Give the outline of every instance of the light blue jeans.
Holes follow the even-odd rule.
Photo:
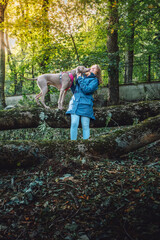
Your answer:
[[[71,140],[77,140],[78,129],[80,118],[80,116],[79,116],[75,114],[71,114],[71,121],[70,136]],[[83,132],[83,139],[88,139],[90,135],[90,127],[89,129],[90,122],[90,118],[82,116],[81,115],[81,121]]]

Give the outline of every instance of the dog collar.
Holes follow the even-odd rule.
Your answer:
[[[60,72],[60,81],[62,86],[62,74],[64,73],[68,73],[71,81],[71,86],[70,84],[69,88],[66,89],[66,91],[70,88],[71,88],[72,85],[74,80],[74,75],[73,77],[72,73],[68,72]]]
[[[71,84],[69,88],[66,89],[66,92],[70,87],[71,89],[72,83],[73,85],[74,78],[72,74],[70,73],[68,73],[71,80]]]

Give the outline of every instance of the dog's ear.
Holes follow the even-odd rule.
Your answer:
[[[76,70],[76,74],[79,73],[79,67],[77,67]]]
[[[77,67],[76,70],[76,74],[80,73],[80,67]]]

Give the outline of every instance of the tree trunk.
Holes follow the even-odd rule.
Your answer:
[[[133,50],[129,50],[126,52],[125,65],[125,83],[132,83],[133,71],[133,66],[134,52]]]
[[[109,17],[108,36],[107,42],[108,56],[109,61],[108,70],[108,75],[109,99],[108,99],[110,104],[113,105],[114,105],[118,104],[119,100],[119,57],[118,38],[118,20],[119,22],[118,15],[118,1],[113,0],[109,0]]]
[[[42,43],[44,46],[45,47],[47,46],[49,35],[48,18],[49,2],[49,0],[43,0],[42,11],[42,18],[43,22],[42,27]],[[41,68],[42,68],[42,72],[45,73],[47,72],[47,69],[46,64],[49,58],[49,52],[47,48],[47,50],[48,51],[43,54],[43,58],[40,64]],[[48,95],[47,98],[49,97]]]
[[[33,93],[35,93],[35,82],[33,82],[35,81],[31,82],[32,88]],[[32,63],[32,78],[35,78],[34,71],[34,65]]]
[[[125,83],[132,83],[133,71],[134,53],[134,35],[135,29],[134,22],[135,18],[134,5],[135,4],[134,1],[129,1],[128,4],[128,24],[130,29],[128,37],[127,35],[126,37],[127,51],[125,57]]]
[[[68,28],[69,32],[72,43],[74,48],[75,54],[76,54],[78,63],[80,63],[80,60],[77,47],[76,44],[73,34],[72,35],[71,23],[68,16],[65,6],[65,4],[63,3],[60,2],[62,1],[58,1],[58,3],[60,7],[63,11],[65,16],[66,22],[67,20]]]
[[[49,0],[43,0],[42,11],[42,17],[43,21],[42,30],[42,47],[44,44],[45,52],[43,55],[42,62],[41,60],[40,64],[42,71],[42,73],[46,73],[48,71],[47,68],[47,63],[49,59],[50,52],[48,48],[47,44],[49,41],[49,35],[48,18],[49,4]],[[50,86],[48,86],[48,92],[45,97],[46,104],[47,103],[51,102],[50,101],[50,93],[49,95]]]
[[[13,58],[12,53],[10,49],[9,41],[8,37],[8,33],[6,31],[6,46],[8,57],[8,63],[14,80],[14,95],[18,94],[17,93],[17,73],[15,61]]]
[[[70,141],[66,140],[62,141],[46,141],[42,142],[16,141],[7,141],[0,144],[0,168],[8,168],[20,166],[24,167],[31,165],[49,158],[55,159],[59,159],[69,157],[77,157],[79,156],[85,158],[105,157],[110,159],[119,157],[125,154],[135,150],[148,144],[160,139],[160,115],[149,119],[135,126],[129,128],[125,128],[116,132],[106,135],[102,136],[97,139],[84,140],[78,141]]]
[[[143,102],[126,105],[122,105],[111,107],[106,107],[94,109],[96,120],[91,121],[91,127],[97,128],[106,127],[106,126],[111,127],[115,127],[136,124],[141,121],[150,117],[157,116],[160,112],[160,101],[152,101],[150,102]],[[13,109],[0,111],[0,130],[14,129],[25,128],[36,128],[41,122],[41,114],[44,114],[45,118],[45,122],[52,128],[70,128],[70,117],[65,114],[65,110],[61,111],[57,109],[46,110],[46,109],[38,107],[28,109]]]
[[[151,55],[149,55],[148,60],[148,82],[151,82]]]
[[[4,31],[2,27],[0,30],[0,109],[2,109],[6,106],[5,101],[4,89],[5,81],[5,54],[4,37]],[[4,13],[6,5],[5,5],[1,3],[0,4],[0,25],[2,26],[4,22]]]

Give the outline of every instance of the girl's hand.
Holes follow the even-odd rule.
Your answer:
[[[91,73],[89,72],[91,71],[87,72],[84,74],[88,77]]]
[[[82,74],[82,73],[77,73],[77,78],[83,75]]]

